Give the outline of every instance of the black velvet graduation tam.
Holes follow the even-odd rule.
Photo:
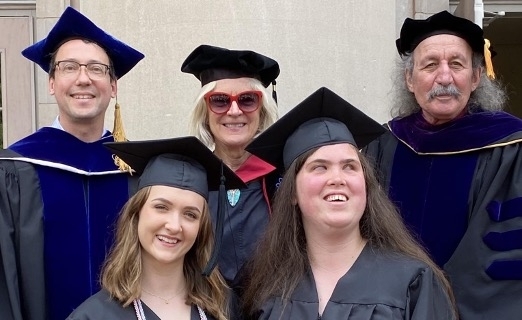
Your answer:
[[[115,75],[119,79],[134,67],[140,60],[144,58],[143,54],[124,43],[116,39],[101,29],[86,17],[71,7],[67,7],[46,38],[30,46],[22,51],[22,55],[28,59],[38,64],[44,71],[48,73],[50,69],[51,56],[58,48],[62,44],[69,39],[87,39],[96,43],[104,49],[111,60],[113,64]]]
[[[193,74],[197,79],[201,81],[202,86],[210,82],[222,79],[231,79],[244,77],[255,78],[262,82],[266,88],[276,79],[280,72],[278,63],[274,60],[268,57],[253,51],[239,50],[230,50],[219,47],[207,45],[200,45],[186,58],[181,67],[181,72]]]
[[[292,109],[256,138],[246,147],[247,151],[277,167],[287,169],[296,158],[307,151],[317,147],[334,144],[349,143],[360,149],[385,132],[384,127],[330,90],[323,87],[312,94]]]
[[[138,182],[138,189],[148,186],[157,185],[170,186],[192,191],[201,195],[208,201],[208,190],[219,190],[219,200],[216,226],[215,231],[215,245],[212,256],[203,272],[207,277],[216,265],[221,245],[226,206],[226,198],[225,183],[228,188],[242,188],[246,187],[240,178],[202,143],[195,136],[157,140],[107,143],[103,144],[141,175]]]
[[[140,175],[138,189],[148,186],[157,185],[171,186],[195,192],[208,199],[208,191],[218,190],[223,176],[225,185],[229,188],[241,188],[246,187],[239,177],[207,148],[204,144],[194,136],[168,139],[104,143],[104,145],[125,162]]]
[[[396,46],[399,53],[402,56],[411,54],[420,42],[431,36],[441,34],[449,34],[457,36],[465,40],[471,47],[473,51],[482,54],[484,53],[484,45],[483,30],[477,25],[469,20],[455,16],[445,10],[429,17],[424,20],[417,20],[409,18],[405,19],[400,34],[400,38],[396,40]]]

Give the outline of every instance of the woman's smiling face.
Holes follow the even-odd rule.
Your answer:
[[[258,131],[260,123],[261,106],[252,112],[246,113],[239,108],[236,102],[232,102],[231,106],[227,112],[220,114],[216,114],[209,109],[208,114],[210,130],[214,138],[215,146],[216,151],[231,149],[243,150],[252,140]],[[247,91],[253,90],[250,78],[238,78],[236,79],[223,79],[217,81],[213,92],[221,92],[233,95]]]
[[[205,201],[202,196],[192,191],[166,186],[152,186],[147,200],[140,212],[138,224],[138,235],[140,243],[143,249],[143,263],[161,263],[166,264],[179,263],[182,267],[185,255],[195,243],[199,230],[201,217],[204,213]]]

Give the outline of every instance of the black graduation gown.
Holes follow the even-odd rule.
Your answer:
[[[247,184],[247,188],[235,190],[233,195],[229,189],[229,201],[227,201],[227,213],[225,218],[221,250],[217,267],[231,288],[236,288],[238,284],[237,276],[244,264],[250,257],[256,246],[258,240],[266,228],[269,218],[271,197],[276,188],[276,184],[280,176],[274,167],[255,156],[251,155],[235,173]],[[218,191],[210,191],[209,196],[209,206],[212,220],[215,225],[217,217]]]
[[[447,320],[451,319],[451,308],[447,296],[430,268],[422,262],[398,254],[386,253],[366,245],[351,269],[339,280],[321,316],[321,320]],[[264,304],[257,319],[270,320],[288,320],[292,319],[309,320],[319,319],[318,310],[319,302],[313,273],[309,271],[297,287],[284,308],[280,297],[272,298]]]
[[[419,113],[389,122],[390,130],[368,146],[364,152],[375,161],[381,173],[381,181],[400,210],[405,222],[419,237],[438,263],[449,275],[456,298],[461,319],[466,320],[518,320],[522,319],[522,146],[522,120],[503,112],[477,112],[439,126],[428,126]]]
[[[130,305],[124,308],[120,303],[110,298],[108,292],[102,289],[79,306],[66,320],[126,320],[137,319],[137,318],[133,304]],[[146,320],[161,320],[146,304],[142,302],[142,305]],[[193,304],[191,311],[191,320],[199,320],[200,316],[197,307]],[[215,320],[215,318],[208,314],[206,314],[208,320]]]
[[[100,268],[113,241],[114,223],[118,213],[129,196],[128,175],[119,171],[114,164],[111,153],[103,146],[103,142],[114,141],[110,132],[96,142],[86,143],[59,129],[45,127],[2,151],[0,157],[0,306],[2,320],[43,319],[64,319],[77,306],[99,290],[98,277]]]
[[[45,320],[45,296],[44,273],[43,244],[43,206],[40,196],[41,191],[36,172],[31,164],[19,161],[1,161],[0,170],[0,309],[1,319],[10,320],[21,320],[25,319],[38,320]],[[18,155],[10,150],[1,150],[0,157],[8,158]]]

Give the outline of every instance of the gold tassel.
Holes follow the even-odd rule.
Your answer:
[[[115,142],[123,142],[127,141],[123,127],[123,123],[121,115],[120,106],[118,102],[116,96],[116,100],[114,116],[114,125],[112,133]],[[132,175],[133,171],[131,167],[118,157],[115,155],[113,155],[113,159],[115,164],[119,169],[121,171],[128,172]]]
[[[484,45],[484,55],[486,71],[486,75],[491,79],[495,79],[495,74],[493,69],[491,53],[489,49],[491,45],[489,40],[488,39],[484,39],[485,44]]]

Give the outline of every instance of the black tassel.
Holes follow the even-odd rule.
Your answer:
[[[211,274],[217,263],[219,256],[221,248],[222,240],[224,225],[225,215],[227,208],[226,202],[227,200],[227,196],[225,186],[225,177],[223,173],[223,168],[224,164],[222,162],[221,167],[221,178],[218,194],[218,199],[217,218],[215,231],[214,238],[214,246],[212,254],[207,264],[207,265],[203,271],[203,275],[207,277]]]
[[[277,99],[276,86],[276,82],[274,79],[272,82],[272,96],[275,102],[277,103]]]

